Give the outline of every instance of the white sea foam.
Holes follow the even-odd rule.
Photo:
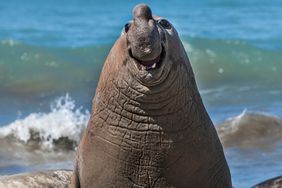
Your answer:
[[[52,149],[54,146],[54,141],[62,138],[66,138],[76,144],[79,142],[81,134],[86,125],[89,118],[89,113],[87,110],[83,111],[82,107],[75,107],[75,101],[67,94],[64,96],[60,97],[53,102],[50,106],[50,112],[46,113],[32,113],[23,119],[18,119],[11,123],[5,126],[0,128],[0,137],[4,138],[10,136],[24,143],[26,143],[32,139],[32,134],[36,133],[39,137],[40,143],[38,143],[42,148],[47,149]]]
[[[220,138],[222,142],[225,147],[241,147],[266,148],[274,148],[276,143],[280,143],[282,139],[282,119],[274,115],[263,112],[255,112],[249,111],[245,109],[242,113],[236,116],[227,119],[223,122],[217,125],[217,130]]]

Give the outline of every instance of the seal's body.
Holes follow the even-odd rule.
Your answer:
[[[114,187],[185,187],[208,187],[227,188],[232,187],[229,169],[225,159],[222,147],[214,127],[205,109],[198,91],[190,63],[176,31],[168,21],[159,17],[153,17],[150,8],[146,5],[142,4],[135,7],[133,13],[134,17],[133,21],[125,26],[124,32],[116,42],[110,52],[104,65],[93,102],[91,118],[85,131],[78,149],[76,164],[72,180],[72,187],[93,187],[97,188]]]

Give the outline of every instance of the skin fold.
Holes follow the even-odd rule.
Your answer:
[[[185,188],[206,187],[227,188],[232,187],[229,169],[224,155],[222,146],[209,116],[206,111],[198,91],[190,63],[176,30],[168,21],[160,17],[154,16],[147,5],[141,4],[135,7],[133,11],[133,20],[125,26],[124,31],[112,48],[105,62],[93,101],[91,118],[82,138],[78,149],[75,167],[72,179],[72,187],[94,188],[117,187],[148,187],[181,187]]]

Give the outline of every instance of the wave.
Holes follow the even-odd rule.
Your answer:
[[[30,149],[35,150],[37,149],[45,151],[62,150],[74,150],[78,144],[83,131],[86,126],[90,116],[89,111],[85,110],[83,111],[82,107],[76,107],[75,102],[67,93],[66,95],[58,98],[50,105],[50,112],[45,113],[41,112],[37,113],[33,113],[22,119],[18,119],[11,123],[0,128],[0,139],[2,143],[17,144],[21,144]],[[276,116],[268,114],[244,110],[240,115],[226,119],[225,121],[216,125],[216,128],[221,141],[226,148],[231,147],[250,147],[254,148],[273,147],[277,143],[282,140],[282,119]]]
[[[44,95],[54,92],[57,94],[80,90],[84,90],[91,87],[96,86],[103,63],[111,45],[106,45],[88,46],[77,48],[53,48],[41,47],[12,40],[1,40],[0,43],[0,92],[0,96],[13,96],[21,98],[24,96],[33,97]]]
[[[276,144],[282,141],[282,120],[278,117],[268,114],[256,112],[250,112],[245,110],[239,115],[228,119],[222,123],[220,123],[216,126],[220,139],[225,147],[253,148],[257,148],[268,149],[274,148]]]
[[[274,51],[256,47],[243,40],[222,40],[198,38],[183,38],[183,43],[192,64],[196,78],[201,88],[211,88],[221,86],[228,86],[233,85],[237,86],[256,85],[264,85],[269,84],[280,87],[282,79],[280,75],[282,70],[281,57],[281,51]]]
[[[64,93],[72,91],[85,90],[89,88],[95,88],[98,81],[101,69],[112,44],[98,45],[79,47],[64,47],[59,48],[45,47],[41,47],[12,40],[0,40],[0,52],[1,56],[0,63],[0,96],[32,96],[52,91]],[[282,68],[281,59],[281,51],[273,51],[259,48],[249,44],[247,41],[239,40],[222,40],[199,38],[191,38],[183,37],[182,40],[191,61],[200,88],[213,88],[225,85],[266,85],[270,84],[274,86],[281,87],[282,77],[280,76]]]
[[[17,144],[22,144],[29,147],[34,149],[49,150],[59,149],[70,150],[74,150],[78,143],[80,139],[82,133],[88,121],[90,115],[87,110],[83,111],[82,107],[76,107],[73,99],[67,94],[64,96],[60,97],[53,102],[50,106],[50,112],[46,113],[41,112],[37,113],[32,113],[23,119],[18,119],[11,123],[5,126],[0,128],[0,140],[8,140]]]

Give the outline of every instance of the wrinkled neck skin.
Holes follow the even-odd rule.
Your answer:
[[[96,140],[90,143],[91,147],[95,146],[97,158],[92,159],[98,161],[106,155],[110,159],[105,159],[110,166],[105,168],[114,168],[113,174],[107,175],[112,177],[111,179],[101,180],[102,187],[110,187],[114,184],[118,187],[171,187],[172,185],[178,187],[185,187],[187,181],[194,182],[194,185],[201,185],[198,180],[204,174],[196,174],[203,162],[197,161],[209,161],[209,158],[205,158],[218,149],[213,142],[211,134],[209,134],[211,122],[204,109],[196,86],[192,70],[180,41],[174,42],[173,50],[166,48],[166,55],[162,68],[150,76],[145,72],[140,72],[128,54],[125,36],[121,36],[112,49],[104,66],[100,80],[93,103],[93,111],[90,122],[93,126],[88,127],[87,131],[95,135]],[[208,144],[211,145],[208,150],[200,150]],[[210,169],[217,167],[217,161],[214,161]],[[198,131],[200,126],[205,127],[206,131]],[[206,137],[206,140],[199,141],[197,137]],[[219,161],[223,160],[223,155],[216,158]],[[100,158],[101,149],[104,154]],[[191,153],[188,158],[186,153]],[[99,145],[105,146],[100,149]],[[178,174],[182,170],[182,175]],[[192,180],[187,180],[188,176]],[[183,160],[187,162],[180,162]]]
[[[151,130],[163,132],[164,127],[171,131],[181,130],[185,127],[178,127],[174,125],[159,125],[158,120],[163,119],[167,119],[168,115],[179,115],[184,112],[187,116],[188,109],[193,107],[193,100],[201,103],[192,70],[188,59],[180,41],[171,41],[175,46],[166,47],[166,56],[163,62],[164,65],[159,69],[154,71],[152,74],[138,69],[137,65],[129,55],[127,49],[125,36],[121,36],[112,49],[102,72],[94,101],[93,111],[98,112],[104,108],[108,108],[121,116],[125,118],[132,119],[138,123],[144,124],[131,128],[137,130]],[[173,47],[173,51],[168,49]]]
[[[125,26],[125,30],[113,46],[105,62],[93,102],[91,117],[80,144],[79,149],[74,184],[80,183],[80,187],[145,187],[149,188],[154,187],[164,188],[173,187],[183,188],[190,187],[222,187],[227,188],[232,187],[228,168],[219,139],[212,123],[204,107],[196,85],[191,66],[182,44],[175,29],[167,20],[152,15],[150,8],[144,4],[139,4],[133,10],[133,20],[129,25]]]

